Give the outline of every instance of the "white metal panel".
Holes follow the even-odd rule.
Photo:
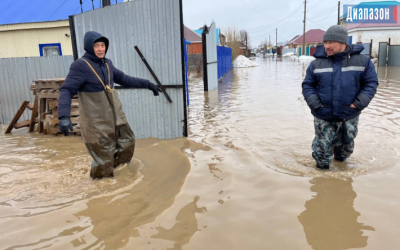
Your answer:
[[[217,53],[216,32],[216,24],[217,23],[213,22],[210,27],[208,34],[206,34],[207,66],[208,88],[209,91],[214,89],[217,88],[218,84],[218,74]]]
[[[169,103],[163,94],[158,97],[154,97],[151,91],[140,89],[122,89],[118,90],[128,120],[137,138],[157,137],[162,138],[170,138],[183,137],[185,128],[184,124],[185,116],[184,87],[182,65],[182,52],[181,48],[183,40],[181,36],[180,0],[136,0],[134,1],[126,2],[87,12],[74,16],[78,56],[80,57],[85,53],[83,43],[84,34],[88,31],[96,31],[109,39],[110,43],[106,57],[112,60],[113,64],[127,75],[147,79],[156,84],[153,78],[136,52],[133,46],[137,45],[163,85],[182,85],[182,88],[170,89],[166,90],[174,103]]]

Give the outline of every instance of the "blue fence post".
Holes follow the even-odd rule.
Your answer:
[[[187,106],[189,106],[189,94],[188,77],[188,64],[187,47],[187,41],[188,40],[184,39],[184,56],[185,66],[186,84],[185,82],[186,86],[186,91],[187,99],[186,97],[187,102]]]

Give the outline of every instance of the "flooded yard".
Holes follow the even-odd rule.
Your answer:
[[[22,129],[5,136],[1,129],[0,142],[0,249],[239,249],[313,249],[317,250],[336,249],[399,249],[400,199],[400,163],[400,71],[396,68],[378,68],[380,83],[377,94],[367,109],[362,112],[353,156],[345,162],[332,161],[330,172],[317,170],[311,154],[311,143],[314,136],[313,117],[301,94],[301,85],[308,63],[286,58],[270,58],[255,58],[260,67],[235,69],[228,73],[215,90],[204,93],[202,76],[190,75],[189,137],[175,140],[144,139],[138,140],[133,162],[115,169],[115,177],[92,181],[89,176],[91,158],[80,138],[31,134]]]

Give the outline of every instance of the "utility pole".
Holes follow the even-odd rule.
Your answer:
[[[338,1],[338,20],[336,21],[338,21],[337,25],[340,25],[340,1]]]
[[[276,29],[276,51],[277,49],[277,27]]]
[[[245,34],[246,44],[246,53],[245,51],[246,55],[246,57],[248,53],[248,49],[247,38],[247,30]]]
[[[270,34],[269,37],[268,47],[272,46],[271,45]],[[270,49],[269,47],[268,50]]]
[[[304,22],[303,31],[303,39],[302,54],[303,56],[305,53],[305,37],[306,21],[306,5],[307,1],[305,0],[304,3],[304,17],[303,24]]]

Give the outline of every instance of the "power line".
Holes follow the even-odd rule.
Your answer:
[[[275,25],[285,20],[290,17],[301,8],[302,5],[299,6],[299,7],[294,10],[296,11],[294,11],[288,15],[288,16],[280,20],[279,20],[276,22],[263,26],[252,28],[248,28],[247,30],[264,29],[264,30],[274,26]]]
[[[269,17],[264,14],[253,8],[249,5],[241,0],[237,0],[239,1],[247,6],[251,9],[258,13],[259,14],[263,15],[263,16],[268,18],[269,19],[276,21],[276,20]]]
[[[292,21],[288,23],[284,23],[283,25],[279,25],[275,27],[268,30],[269,31],[264,32],[264,34],[260,36],[256,36],[255,38],[251,38],[255,40],[256,40],[270,34],[275,28],[278,28],[283,29],[285,26],[294,24],[295,23],[301,23],[301,20],[296,20],[301,16],[302,12],[299,12],[294,16],[293,21]]]

